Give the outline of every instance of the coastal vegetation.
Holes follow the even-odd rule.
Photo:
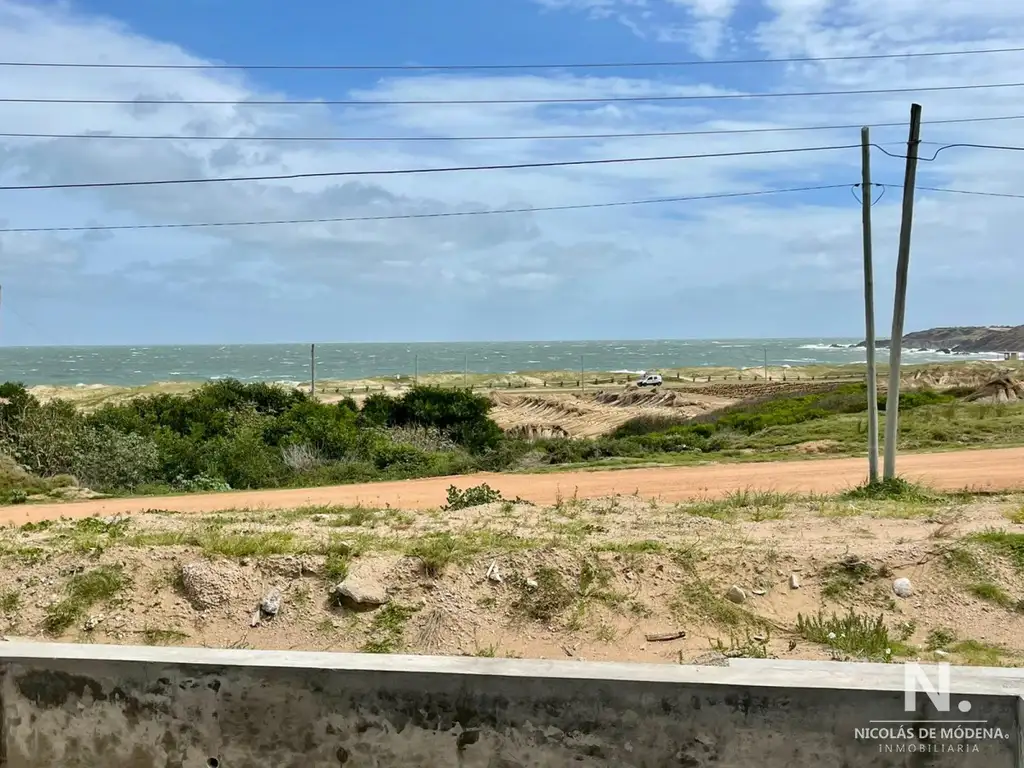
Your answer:
[[[540,471],[568,467],[794,458],[815,454],[851,455],[863,452],[867,427],[865,385],[844,382],[808,393],[797,390],[749,398],[692,416],[642,412],[599,437],[530,437],[502,431],[492,417],[493,398],[476,390],[416,385],[400,393],[376,392],[358,402],[347,396],[329,404],[293,388],[223,379],[184,393],[146,394],[88,409],[60,399],[41,400],[19,383],[0,384],[0,502],[15,503],[53,497],[74,486],[105,494],[164,494],[182,492],[314,486],[491,471]],[[918,450],[1024,444],[1024,404],[967,401],[974,387],[935,389],[919,387],[901,392],[901,450]],[[884,422],[886,399],[883,392],[879,402]]]

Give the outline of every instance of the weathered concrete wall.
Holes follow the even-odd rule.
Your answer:
[[[952,674],[952,713],[938,713],[921,693],[916,714],[904,712],[902,665],[740,661],[730,668],[665,665],[618,665],[529,661],[3,643],[0,647],[0,768],[416,768],[563,768],[567,766],[621,768],[840,768],[881,767],[1016,768],[1019,763],[1018,695],[1024,678],[1016,671],[955,669]],[[908,717],[921,723],[940,720],[985,721],[968,726],[1002,730],[976,738],[857,738],[857,729],[911,726]],[[970,713],[962,715],[956,704],[970,701]]]

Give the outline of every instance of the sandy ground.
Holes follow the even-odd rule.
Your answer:
[[[833,494],[855,486],[866,480],[866,459],[818,459],[785,463],[756,463],[511,475],[491,473],[303,489],[248,491],[156,497],[105,499],[57,504],[23,505],[0,507],[0,523],[22,523],[63,517],[74,518],[98,515],[128,514],[157,509],[193,513],[245,508],[285,509],[308,505],[365,505],[411,509],[420,509],[444,505],[449,486],[464,488],[484,483],[502,492],[504,498],[520,498],[539,504],[553,504],[568,498],[594,498],[619,494],[673,501],[720,497],[738,490],[751,489],[810,494]],[[907,455],[898,458],[898,473],[907,479],[939,489],[1024,489],[1024,447]]]
[[[596,437],[610,432],[623,423],[638,416],[691,417],[731,405],[737,399],[663,389],[658,391],[617,388],[596,389],[590,392],[558,393],[529,392],[525,394],[495,391],[490,395],[493,405],[490,415],[502,429],[526,438],[549,437]]]
[[[857,658],[801,631],[800,617],[856,612],[861,618],[882,621],[896,655],[936,660],[935,647],[956,662],[1013,665],[1024,663],[1024,616],[1015,603],[1024,593],[1020,565],[972,537],[996,529],[1021,537],[1022,496],[944,500],[922,505],[818,499],[791,501],[768,495],[717,503],[674,504],[627,497],[564,501],[551,507],[498,503],[450,512],[357,508],[323,508],[277,512],[250,510],[203,516],[151,512],[124,519],[66,521],[6,531],[0,575],[0,629],[7,637],[240,648],[340,650],[676,663],[735,655],[766,655],[784,658]],[[347,556],[348,575],[386,592],[390,607],[356,612],[336,605],[329,596],[340,577],[330,569],[331,552]],[[75,596],[74,582],[102,572],[101,587]],[[274,591],[282,599],[276,616],[261,615],[257,606]],[[893,579],[910,578],[914,594],[906,599],[893,593]],[[745,593],[741,605],[725,599],[733,585]],[[46,623],[64,614],[68,619],[55,627]]]

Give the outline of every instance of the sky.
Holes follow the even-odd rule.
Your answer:
[[[6,133],[152,135],[186,137],[163,140],[0,137],[0,186],[12,186],[428,168],[837,147],[846,149],[615,164],[198,184],[0,191],[0,229],[371,217],[594,204],[841,185],[836,189],[589,209],[393,220],[94,232],[0,233],[0,345],[30,345],[863,336],[863,297],[859,129],[574,139],[446,140],[459,137],[689,132],[896,123],[872,129],[872,140],[896,156],[905,154],[911,101],[923,106],[922,157],[948,142],[1024,147],[1024,87],[885,94],[554,104],[293,104],[295,100],[397,101],[738,95],[1013,83],[1024,69],[1024,53],[892,59],[725,64],[721,60],[852,56],[1024,46],[1024,3],[989,0],[382,0],[367,3],[194,0],[150,4],[132,0],[0,0],[0,58],[7,62],[188,64],[511,65],[693,61],[689,66],[456,70],[265,70],[0,67],[0,99],[221,100],[225,105],[0,103],[0,131]],[[905,329],[942,325],[1023,323],[1024,261],[1020,257],[1024,199],[917,191]],[[918,165],[918,186],[1024,195],[1024,152],[958,146]],[[875,296],[879,337],[889,336],[902,190],[891,186],[874,189]],[[902,185],[905,160],[872,150],[873,182]],[[271,141],[271,137],[406,138],[402,141]],[[930,121],[1016,116],[1022,118],[942,125]]]

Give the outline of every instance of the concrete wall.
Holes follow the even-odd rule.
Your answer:
[[[952,713],[938,713],[921,693],[916,714],[903,712],[903,666],[806,662],[736,661],[730,668],[332,654],[1,643],[0,648],[0,768],[162,768],[554,768],[749,768],[972,767],[1013,768],[1020,766],[1019,719],[1020,671],[953,669]],[[1003,733],[979,738],[941,739],[857,738],[857,728],[900,728],[900,723],[871,725],[871,720],[908,720],[925,721],[971,719]],[[966,716],[956,705],[965,698],[972,704]]]

